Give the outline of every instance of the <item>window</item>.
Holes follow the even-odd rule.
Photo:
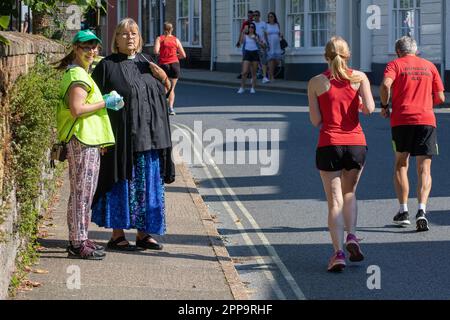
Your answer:
[[[294,48],[298,48],[305,47],[305,40],[304,36],[305,26],[305,15],[304,0],[291,0],[288,16],[288,26],[290,26],[290,42]]]
[[[310,0],[310,6],[309,11],[311,30],[310,35],[311,33],[311,47],[324,47],[330,38],[335,34],[336,30],[336,0]]]
[[[126,0],[118,0],[118,21],[120,22],[122,19],[127,18],[128,14],[128,7],[127,9],[128,4]]]
[[[240,37],[240,31],[242,27],[244,21],[247,20],[247,14],[250,9],[250,5],[248,0],[233,0],[232,5],[232,40],[231,38],[233,48],[234,48]]]
[[[420,17],[420,0],[392,0],[392,24],[393,38],[391,42],[393,42],[403,36],[408,36],[414,38],[420,44],[420,24],[421,26]]]
[[[201,0],[177,0],[177,36],[184,45],[197,46],[201,46]]]
[[[288,36],[292,44],[293,48],[315,48],[324,47],[329,39],[336,33],[336,0],[291,0],[288,7],[288,11],[287,15],[288,19]]]
[[[141,0],[141,27],[144,43],[153,45],[156,38],[162,33],[161,24],[161,11],[162,1],[158,0]]]

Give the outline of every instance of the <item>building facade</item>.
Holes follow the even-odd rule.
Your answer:
[[[242,22],[246,19],[248,10],[259,10],[264,21],[271,10],[276,13],[283,34],[289,45],[285,55],[285,79],[306,81],[326,68],[323,56],[324,46],[329,38],[334,35],[340,35],[348,41],[352,50],[351,67],[366,71],[374,83],[380,83],[386,63],[396,57],[394,50],[395,40],[404,35],[412,36],[418,41],[421,56],[435,63],[444,76],[447,90],[450,89],[450,30],[450,5],[443,0],[296,0],[214,0],[215,20],[212,27],[215,39],[213,46],[213,64],[216,70],[240,72],[241,51],[235,47]]]
[[[246,19],[248,10],[260,10],[263,20],[267,20],[267,13],[272,11],[276,13],[280,24],[281,30],[289,44],[285,56],[285,79],[305,81],[327,68],[323,57],[324,46],[331,36],[340,35],[349,42],[352,52],[351,66],[366,72],[373,83],[380,83],[385,64],[396,57],[394,50],[395,40],[404,35],[412,36],[418,41],[421,56],[432,61],[442,73],[448,91],[450,87],[450,30],[450,2],[443,0],[109,0],[107,20],[105,30],[110,44],[114,28],[121,19],[128,16],[139,22],[144,38],[144,51],[151,52],[155,38],[161,33],[164,20],[174,23],[174,33],[181,40],[189,58],[184,63],[188,67],[207,68],[220,71],[240,72],[241,50],[235,47],[242,23]]]
[[[188,57],[186,61],[182,61],[182,65],[191,67],[204,68],[210,68],[211,46],[211,1],[207,0],[109,0],[108,3],[106,25],[107,43],[110,44],[113,36],[114,29],[118,22],[124,18],[129,17],[133,18],[139,24],[144,40],[144,52],[152,53],[154,42],[157,37],[163,33],[163,25],[165,21],[171,22],[174,27],[174,33],[179,39],[183,45]],[[108,48],[108,53],[112,51]]]

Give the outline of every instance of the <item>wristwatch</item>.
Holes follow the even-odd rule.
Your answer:
[[[389,103],[385,105],[381,102],[380,103],[380,107],[383,109],[388,109],[389,107]]]

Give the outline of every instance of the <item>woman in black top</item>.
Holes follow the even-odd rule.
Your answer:
[[[109,249],[122,250],[135,250],[125,238],[123,229],[137,229],[136,245],[140,248],[161,250],[162,246],[150,234],[165,234],[164,183],[174,182],[175,173],[171,157],[171,137],[166,95],[170,88],[170,82],[163,70],[153,63],[149,62],[150,57],[146,57],[141,53],[142,41],[138,26],[134,20],[128,18],[121,21],[115,30],[112,47],[113,54],[102,60],[95,68],[92,76],[102,92],[116,91],[124,98],[125,106],[121,111],[109,114],[117,145],[108,149],[102,157],[98,186],[92,209],[92,221],[101,226],[113,229],[112,237],[108,244]]]

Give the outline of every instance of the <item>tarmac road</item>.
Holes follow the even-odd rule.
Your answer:
[[[450,115],[444,108],[438,111],[438,136],[441,154],[432,164],[433,186],[428,207],[431,231],[417,234],[413,227],[402,229],[390,224],[398,206],[392,182],[393,160],[389,123],[377,114],[361,118],[369,146],[368,161],[358,189],[359,210],[358,233],[366,259],[360,264],[349,264],[343,274],[330,274],[326,272],[327,261],[333,252],[327,226],[327,207],[319,175],[315,167],[315,149],[319,130],[310,125],[306,95],[259,91],[254,95],[238,95],[235,87],[180,83],[177,87],[176,116],[171,118],[173,133],[190,137],[197,143],[197,153],[213,142],[220,145],[220,140],[205,139],[201,136],[208,129],[218,129],[209,133],[216,138],[223,137],[223,150],[237,149],[236,143],[226,143],[226,129],[254,129],[258,141],[264,138],[264,131],[279,133],[279,155],[262,157],[266,148],[246,144],[247,156],[257,149],[257,164],[249,164],[249,158],[242,165],[230,160],[228,164],[220,164],[221,157],[217,155],[215,163],[205,164],[191,163],[190,168],[197,181],[201,195],[216,217],[218,231],[222,236],[242,280],[247,285],[252,299],[448,299],[450,295],[450,276],[447,271],[450,264],[450,196],[449,164],[450,156]],[[415,196],[416,179],[414,161],[410,168],[411,196]],[[279,171],[273,175],[261,175],[261,168],[268,168],[270,162],[274,170],[279,164]],[[417,209],[415,198],[409,198],[410,213],[414,216]],[[197,141],[193,134],[195,120],[203,129],[197,131]],[[232,151],[221,158],[226,162],[226,155],[237,155]],[[268,145],[269,149],[276,149],[276,144]]]

